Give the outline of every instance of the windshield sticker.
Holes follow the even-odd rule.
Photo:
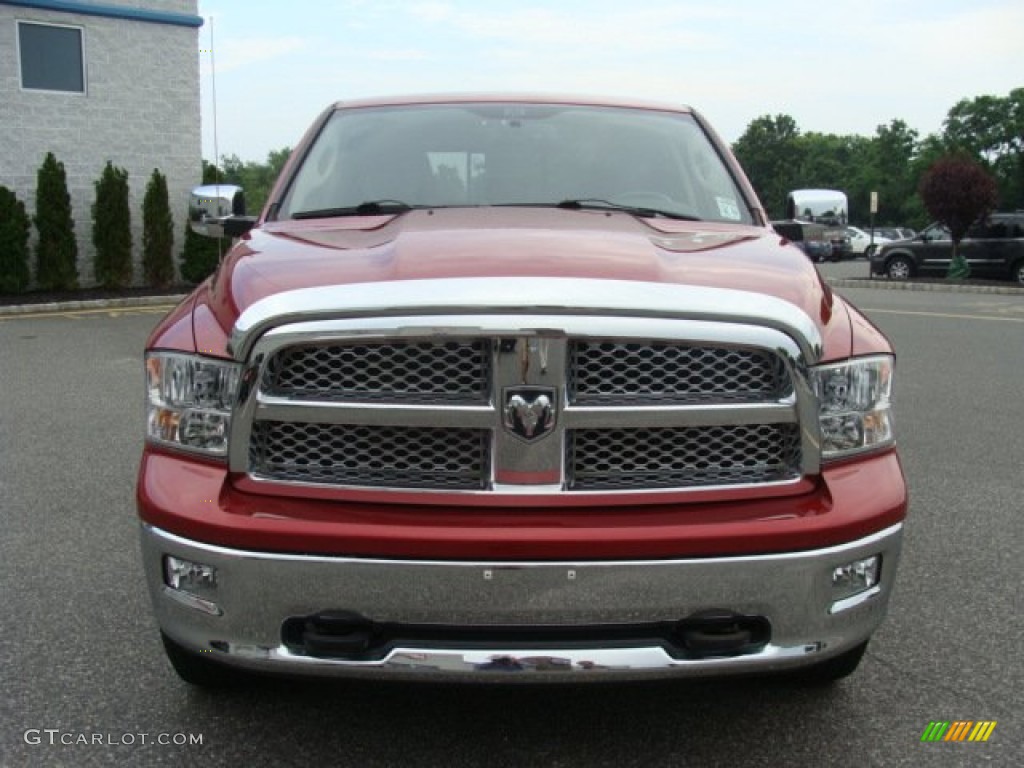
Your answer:
[[[734,198],[715,197],[716,199],[720,215],[726,219],[737,221],[741,219],[740,210]]]

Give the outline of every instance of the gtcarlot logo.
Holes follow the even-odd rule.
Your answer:
[[[203,734],[182,733],[153,733],[143,732],[109,733],[65,731],[49,729],[27,729],[23,735],[24,742],[31,746],[122,746],[127,747],[150,746],[202,746],[204,738]]]

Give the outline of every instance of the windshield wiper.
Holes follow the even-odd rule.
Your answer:
[[[411,210],[415,207],[399,200],[387,199],[365,201],[355,206],[339,207],[302,211],[291,214],[291,218],[295,220],[321,218],[328,218],[352,216],[366,216],[401,213]]]
[[[648,218],[659,217],[690,221],[700,221],[699,217],[682,213],[649,206],[638,206],[616,203],[608,200],[597,198],[579,198],[559,201],[554,207],[569,210],[607,210],[622,211],[636,216]]]

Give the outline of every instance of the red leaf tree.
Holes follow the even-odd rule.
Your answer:
[[[969,268],[959,251],[960,242],[973,224],[987,216],[996,206],[998,191],[995,179],[975,161],[963,155],[951,155],[940,158],[926,171],[920,182],[919,193],[926,209],[933,218],[943,224],[950,230],[953,250],[948,277],[961,278],[969,276]]]

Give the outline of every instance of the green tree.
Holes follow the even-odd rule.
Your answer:
[[[186,221],[181,259],[181,276],[186,282],[198,284],[215,271],[220,262],[222,250],[222,240],[205,237],[192,231],[188,221]],[[225,183],[224,174],[220,169],[204,160],[202,184]]]
[[[0,293],[22,293],[28,286],[30,280],[28,239],[30,231],[30,221],[24,205],[10,189],[0,185]]]
[[[799,182],[790,188],[804,188],[845,189],[850,183],[849,164],[849,137],[809,132],[801,135],[798,140],[800,160],[799,173]]]
[[[949,153],[945,143],[941,136],[936,134],[930,134],[918,143],[915,155],[911,163],[910,175],[914,182],[914,191],[910,198],[904,202],[904,210],[908,212],[903,221],[893,223],[905,223],[918,229],[923,228],[934,220],[925,207],[918,190],[919,185],[925,174],[937,161]]]
[[[142,263],[146,283],[158,287],[165,288],[174,281],[173,245],[173,220],[170,208],[166,178],[155,168],[147,186],[143,204],[143,250]]]
[[[99,179],[95,183],[96,198],[92,208],[93,227],[92,240],[95,248],[94,265],[94,277],[101,286],[109,288],[122,288],[130,284],[132,279],[132,239],[131,234],[128,174],[125,169],[116,167],[108,161]]]
[[[910,128],[904,121],[896,119],[885,125],[878,126],[869,146],[865,164],[870,170],[873,177],[870,191],[878,192],[879,204],[876,221],[880,223],[898,225],[904,223],[912,212],[907,205],[914,197],[919,177],[914,173],[913,162],[919,144],[917,131]],[[866,206],[861,221],[867,221],[869,211]]]
[[[265,163],[244,162],[235,154],[225,156],[222,161],[225,182],[243,187],[247,204],[247,211],[252,214],[259,214],[262,210],[277,178],[291,153],[291,149],[286,147],[279,150],[269,152]]]
[[[37,284],[43,290],[70,290],[78,287],[78,251],[64,165],[51,152],[46,155],[37,175],[36,207],[33,219],[38,235],[36,250]]]
[[[955,152],[967,153],[993,174],[999,187],[999,198],[1004,208],[1024,208],[1024,88],[1015,88],[1006,96],[982,96],[962,100],[950,109],[941,134],[921,137],[900,118],[878,126],[872,137],[799,132],[794,119],[786,115],[763,116],[754,120],[732,148],[772,218],[781,218],[786,193],[792,189],[824,187],[842,190],[848,195],[850,220],[862,224],[868,222],[870,192],[879,193],[879,209],[874,221],[879,224],[925,226],[931,218],[917,192],[925,172],[942,156]]]
[[[766,115],[753,120],[733,146],[733,150],[770,217],[776,219],[783,218],[787,193],[791,190],[808,186],[802,182],[801,172],[803,148],[800,142],[800,132],[794,119],[787,115],[780,114],[773,117]]]
[[[965,155],[950,155],[940,159],[931,166],[922,178],[919,190],[925,208],[935,219],[948,227],[951,233],[953,256],[948,275],[951,278],[966,278],[969,274],[969,267],[959,252],[960,243],[969,228],[992,211],[996,203],[998,191],[995,179],[976,161]]]
[[[790,189],[809,188],[838,189],[845,192],[849,199],[848,220],[853,221],[857,215],[857,196],[854,187],[858,179],[859,158],[863,157],[867,140],[862,137],[808,132],[799,136],[800,154],[800,163],[798,179],[791,182]]]
[[[1007,208],[1024,208],[1024,88],[1015,88],[1005,97],[986,95],[961,100],[949,110],[944,124],[943,137],[948,150],[968,153],[978,159],[996,178],[1003,206]]]

